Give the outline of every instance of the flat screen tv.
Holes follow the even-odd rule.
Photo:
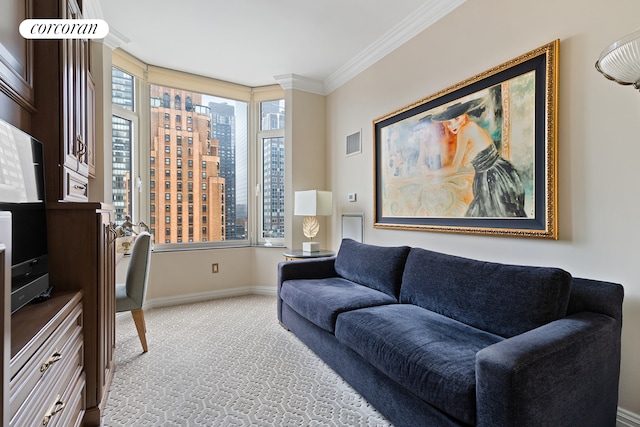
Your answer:
[[[2,242],[10,248],[11,278],[11,309],[13,313],[49,289],[48,248],[43,146],[40,141],[4,121],[0,120],[0,211],[11,212],[11,242]]]

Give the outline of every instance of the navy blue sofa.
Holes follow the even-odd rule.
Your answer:
[[[344,239],[336,257],[282,262],[278,272],[278,319],[396,426],[564,427],[568,426],[597,427],[615,426],[618,396],[623,290],[622,285],[600,281],[574,278],[562,269],[501,264],[469,259],[416,248],[375,246]]]

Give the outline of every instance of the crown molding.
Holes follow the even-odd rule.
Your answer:
[[[109,32],[105,38],[101,40],[95,40],[96,42],[100,42],[112,50],[114,50],[132,41],[109,25]],[[83,0],[83,17],[89,19],[104,19],[103,11],[98,0]]]
[[[352,59],[322,81],[327,95],[341,86],[408,41],[429,27],[465,2],[467,0],[430,0],[405,19]]]
[[[317,94],[322,95],[326,95],[324,85],[322,81],[317,80],[294,74],[284,74],[282,75],[274,76],[274,78],[281,87],[286,90],[289,89],[294,89]]]
[[[119,48],[131,42],[132,41],[114,28],[110,26],[109,28],[109,32],[103,40],[103,44],[112,50]]]
[[[104,19],[103,13],[100,5],[98,0],[84,0],[82,3],[82,9],[83,17],[87,19]]]

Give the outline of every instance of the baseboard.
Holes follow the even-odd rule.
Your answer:
[[[640,415],[634,413],[623,409],[618,407],[616,427],[640,427]]]
[[[188,294],[176,296],[147,299],[143,308],[147,309],[187,304],[209,300],[227,298],[254,294],[255,295],[276,296],[276,288],[272,286],[249,286],[243,287]]]

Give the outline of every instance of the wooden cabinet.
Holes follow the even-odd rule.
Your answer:
[[[48,205],[50,260],[50,279],[57,291],[82,290],[84,302],[84,354],[86,378],[86,412],[84,422],[86,426],[99,426],[101,413],[108,395],[108,389],[112,379],[114,370],[115,326],[115,232],[112,225],[114,218],[114,210],[112,206],[100,203],[82,203],[61,202]]]
[[[2,383],[0,387],[0,425],[5,426],[9,424],[9,400],[10,396],[9,392],[10,376],[11,343],[10,286],[6,285],[11,281],[10,270],[10,265],[7,261],[7,248],[3,242],[0,242],[0,311],[0,323],[3,334],[3,340],[0,364],[0,375]]]
[[[0,284],[4,291],[2,295],[2,325],[4,332],[2,359],[2,404],[0,415],[2,426],[24,426],[39,425],[56,426],[100,426],[100,420],[114,371],[115,326],[115,232],[112,225],[114,210],[112,206],[99,203],[58,202],[48,204],[50,282],[54,287],[53,298],[43,303],[29,304],[10,316],[10,311],[6,271],[3,247],[0,243]]]
[[[11,320],[11,350],[10,373],[9,426],[80,426],[83,420],[85,408],[85,384],[83,338],[83,321],[82,296],[81,292],[69,293],[58,293],[45,303],[28,305],[14,314]]]
[[[36,93],[36,111],[33,116],[33,134],[45,144],[45,156],[47,181],[47,201],[87,201],[90,170],[90,155],[95,154],[94,145],[94,93],[89,71],[89,41],[85,39],[66,39],[64,40],[39,40],[34,47],[34,85]],[[37,0],[33,6],[35,18],[47,18],[56,17],[68,19],[82,19],[82,10],[76,0]]]
[[[0,325],[3,332],[0,372],[0,425],[42,425],[46,420],[48,426],[98,426],[113,372],[113,352],[115,344],[115,241],[112,229],[113,207],[87,202],[89,177],[95,173],[95,90],[89,67],[89,42],[85,40],[52,40],[24,41],[16,31],[23,18],[82,18],[82,0],[11,0],[8,4],[9,15],[1,15],[0,48],[0,74],[10,69],[12,80],[0,82],[0,116],[41,140],[45,152],[46,196],[48,207],[50,282],[54,287],[53,297],[46,303],[28,305],[11,316],[10,305],[10,265],[0,242]],[[39,369],[58,353],[64,353],[61,359],[55,362],[41,375]],[[49,409],[57,413],[47,418]]]
[[[83,177],[88,177],[88,164],[86,160],[87,149],[86,144],[87,93],[88,53],[88,41],[81,39],[65,39],[60,42],[62,53],[62,59],[61,64],[63,76],[63,86],[62,109],[64,124],[62,143],[63,149],[63,163],[65,168]],[[64,0],[62,11],[63,18],[70,19],[79,19],[83,17],[79,6],[75,0]]]
[[[95,84],[91,73],[87,73],[87,112],[86,141],[87,139],[86,148],[86,155],[89,177],[95,177],[96,163],[96,136],[95,123],[96,119],[95,106],[95,99],[96,95],[95,90]]]

